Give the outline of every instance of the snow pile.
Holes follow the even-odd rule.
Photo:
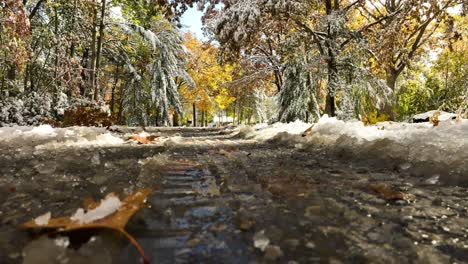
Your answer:
[[[426,122],[430,121],[430,118],[435,115],[434,114],[438,113],[438,119],[439,121],[443,121],[452,120],[457,118],[457,114],[445,112],[443,111],[433,110],[425,113],[423,113],[413,116],[413,122],[417,123],[420,122]]]
[[[0,128],[0,146],[4,146],[14,148],[20,148],[33,147],[39,149],[49,148],[72,147],[103,146],[123,144],[124,140],[120,138],[116,137],[111,134],[104,128],[86,127],[54,128],[49,125],[42,125],[37,127],[6,127]]]
[[[437,175],[459,177],[468,172],[468,120],[463,120],[459,122],[448,120],[442,122],[437,126],[427,123],[416,124],[383,122],[373,126],[366,126],[361,122],[357,121],[351,122],[345,122],[324,116],[313,128],[311,133],[300,146],[304,148],[316,148],[320,146],[339,151],[341,155],[352,158],[390,161],[395,165],[399,165],[400,169],[406,169],[418,175],[430,177]],[[468,179],[456,179],[464,181]]]
[[[49,125],[43,125],[36,127],[32,128],[32,130],[24,132],[24,135],[32,137],[36,136],[41,137],[53,137],[57,136],[57,135],[54,129]]]
[[[361,121],[350,121],[346,122],[325,116],[315,124],[309,124],[298,121],[288,124],[279,123],[271,125],[259,125],[252,127],[244,127],[240,129],[239,135],[245,138],[273,142],[286,143],[297,148],[310,151],[323,150],[330,153],[334,153],[347,159],[356,159],[366,161],[378,161],[385,165],[390,165],[419,176],[429,177],[440,176],[442,180],[457,182],[468,182],[468,179],[460,178],[468,174],[468,120],[455,121],[448,118],[440,122],[437,127],[429,123],[407,123],[385,122],[376,125],[366,126]],[[301,136],[310,126],[314,126],[305,138]]]
[[[102,219],[116,212],[122,205],[122,203],[119,198],[113,195],[108,195],[103,201],[102,199],[99,206],[93,209],[86,212],[83,208],[79,208],[75,213],[70,219],[73,221],[77,221],[81,224],[85,224],[93,222],[97,220]]]
[[[298,120],[294,122],[286,124],[287,123],[276,123],[272,125],[263,124],[259,124],[252,127],[248,126],[244,126],[240,128],[238,135],[244,138],[249,139],[253,139],[261,141],[265,141],[270,140],[274,138],[281,138],[284,140],[290,135],[300,135],[306,130],[312,126],[312,124],[306,123]]]

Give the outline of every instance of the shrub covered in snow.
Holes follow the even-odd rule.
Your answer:
[[[54,97],[49,94],[39,94],[33,91],[32,93],[18,97],[9,97],[0,101],[0,126],[21,125],[38,125],[46,119],[51,119],[57,116],[54,103]]]
[[[76,97],[70,98],[63,92],[55,93],[57,94],[31,92],[17,97],[8,97],[4,99],[0,99],[0,126],[12,126],[16,125],[23,126],[34,126],[46,123],[54,123],[57,121],[63,121],[65,113],[68,111],[75,111],[82,108],[90,109],[89,111],[103,115],[109,116],[109,109],[104,102],[95,102],[85,98]],[[74,123],[70,119],[67,125],[79,125],[78,123]]]

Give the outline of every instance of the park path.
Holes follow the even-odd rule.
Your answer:
[[[466,263],[468,259],[468,213],[467,188],[427,183],[397,170],[363,162],[349,161],[327,155],[324,151],[305,152],[281,145],[245,140],[216,129],[185,129],[179,130],[148,131],[169,137],[169,141],[164,144],[110,147],[66,148],[50,152],[36,152],[31,155],[11,154],[14,159],[1,164],[0,189],[4,195],[0,197],[0,263],[67,263],[141,263],[138,254],[127,241],[114,234],[106,232],[91,234],[91,239],[81,242],[80,247],[65,249],[57,245],[56,238],[38,237],[17,229],[17,224],[49,211],[65,215],[72,214],[86,196],[100,198],[109,192],[128,193],[140,188],[151,188],[155,190],[148,198],[146,207],[139,211],[127,225],[127,231],[135,236],[153,263]]]

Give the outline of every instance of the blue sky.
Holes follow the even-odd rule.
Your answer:
[[[185,31],[189,31],[193,33],[195,37],[196,37],[201,40],[206,38],[203,37],[202,24],[201,20],[203,13],[197,10],[196,6],[192,8],[190,8],[186,11],[182,17],[181,22],[183,26],[182,30]]]

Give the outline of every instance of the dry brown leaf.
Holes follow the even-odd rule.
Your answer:
[[[439,122],[439,117],[441,113],[438,111],[437,111],[430,117],[430,121],[433,125],[434,126],[438,126],[438,125],[440,121]]]
[[[372,123],[371,122],[368,117],[369,116],[365,115],[361,118],[361,122],[365,125],[363,126],[368,126]]]
[[[154,143],[155,139],[159,138],[160,136],[157,135],[143,136],[136,134],[134,135],[133,135],[127,140],[133,140],[138,142],[138,144],[150,144]]]
[[[214,231],[218,232],[226,230],[228,227],[227,225],[223,224],[219,225],[214,225],[209,228],[211,230],[209,231]]]
[[[302,133],[302,137],[305,137],[311,133],[314,126],[313,124],[311,127],[307,129]]]
[[[414,200],[414,196],[410,194],[408,194],[398,191],[393,190],[393,189],[386,185],[382,184],[378,184],[376,185],[370,185],[369,188],[370,192],[376,195],[385,200],[390,201],[395,201],[399,200],[408,201]]]
[[[96,229],[111,229],[122,233],[136,248],[143,258],[145,263],[150,263],[144,253],[142,248],[132,236],[124,230],[125,226],[133,215],[143,206],[147,197],[152,191],[151,189],[141,189],[131,194],[121,201],[120,207],[114,212],[104,217],[88,223],[84,223],[77,220],[72,220],[72,217],[67,217],[53,218],[49,219],[47,223],[42,223],[38,224],[36,220],[32,220],[21,225],[20,227],[26,229],[58,229],[58,232],[68,232],[77,230]],[[89,198],[86,198],[84,202],[85,208],[87,210],[92,210],[98,207],[100,204]],[[116,194],[110,194],[106,197],[112,197]]]

